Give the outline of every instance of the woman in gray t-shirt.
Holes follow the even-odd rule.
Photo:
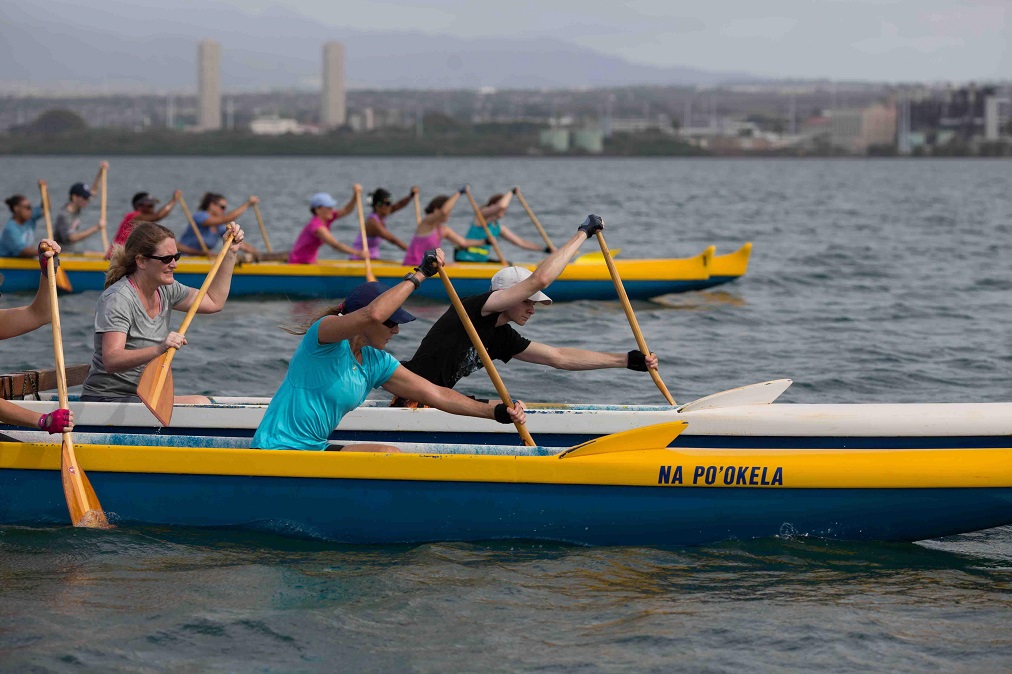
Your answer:
[[[173,232],[166,227],[145,221],[136,225],[124,246],[115,248],[105,282],[105,290],[97,303],[95,321],[94,352],[89,373],[84,384],[82,401],[118,402],[140,402],[136,391],[145,365],[171,348],[179,348],[186,344],[186,338],[170,329],[171,310],[187,312],[196,298],[197,290],[183,285],[173,278],[179,255]],[[198,313],[215,313],[222,309],[228,297],[233,269],[245,233],[234,223],[229,223],[234,235],[232,244],[198,309]],[[175,396],[175,404],[209,402],[205,396]]]

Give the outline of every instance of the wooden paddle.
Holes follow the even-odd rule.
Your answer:
[[[375,282],[376,278],[372,271],[363,210],[360,191],[356,191],[355,194],[357,211],[358,215],[362,245],[362,256],[365,268],[365,274],[367,282]]]
[[[101,168],[100,216],[101,228],[101,233],[103,245],[103,250],[109,250],[109,242],[106,222],[107,212],[107,168],[104,164]]]
[[[446,292],[450,299],[487,372],[503,403],[512,408],[514,404],[490,357],[474,327],[447,275],[444,268],[440,267],[438,271]],[[525,446],[536,446],[525,425],[514,422],[517,430]]]
[[[474,211],[477,221],[485,231],[486,236],[496,253],[502,266],[509,266],[497,243],[496,237],[493,236],[481,212],[470,191],[469,186],[466,186],[465,192]]]
[[[168,426],[171,420],[174,397],[174,387],[170,365],[177,349],[170,347],[166,352],[152,360],[144,369],[137,390],[137,394],[152,413],[163,426]],[[183,320],[178,332],[182,337],[185,333],[232,243],[234,236],[233,230],[230,230],[225,237],[221,249]]]
[[[254,203],[253,206],[254,211],[264,242],[267,253],[270,254],[273,252],[259,208],[258,203]]]
[[[650,353],[626,292],[623,284],[601,231],[597,231],[596,234],[604,260],[609,270],[617,293],[624,310],[640,351],[646,355]],[[648,368],[650,374],[655,383],[670,405],[675,406],[675,401],[669,392],[656,369]]]
[[[47,238],[51,240],[55,237],[52,223],[47,183],[43,180],[39,180],[40,195],[46,226],[47,234]],[[61,267],[56,269],[55,278],[56,285],[61,289],[67,292],[73,292],[73,287],[65,270]]]
[[[420,225],[422,219],[419,193],[415,192],[413,196],[416,218],[416,225]]]
[[[551,252],[555,252],[556,248],[549,238],[546,232],[521,193],[519,187],[514,187],[513,192],[520,202],[531,220],[538,230],[544,241]]]
[[[191,228],[195,234],[204,255],[209,257],[210,255],[209,249],[205,243],[200,231],[193,218],[181,194],[180,193],[179,202],[182,208]]]
[[[73,438],[70,431],[64,431],[61,458],[61,479],[71,521],[74,526],[94,528],[111,528],[95,493],[84,471],[78,464],[74,450]],[[69,400],[56,283],[56,270],[52,256],[47,261],[47,271],[51,310],[51,318],[59,405],[60,409],[69,409]]]

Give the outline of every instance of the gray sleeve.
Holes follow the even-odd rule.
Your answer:
[[[62,210],[57,216],[54,226],[54,238],[56,242],[62,245],[70,243],[71,225],[72,224],[70,220]]]
[[[98,302],[95,317],[95,333],[118,332],[129,334],[132,323],[133,310],[129,296],[119,292],[103,293]]]
[[[167,302],[170,307],[175,307],[175,305],[184,300],[188,295],[192,289],[189,287],[184,285],[177,281],[174,281],[172,285],[164,288],[165,295]]]

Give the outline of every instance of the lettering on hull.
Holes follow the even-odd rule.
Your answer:
[[[783,467],[718,465],[695,465],[691,471],[691,485],[713,486],[713,485],[750,487],[783,486]],[[657,484],[662,485],[684,485],[684,475],[690,472],[679,465],[663,465],[659,467]]]

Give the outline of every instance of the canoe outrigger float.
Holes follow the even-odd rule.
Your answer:
[[[404,453],[313,452],[187,447],[180,436],[162,437],[173,446],[77,444],[77,455],[112,524],[249,528],[347,543],[406,543],[532,539],[591,545],[694,545],[779,536],[811,536],[845,540],[912,541],[1012,524],[1012,448],[769,450],[668,446],[686,425],[676,421],[609,436],[565,450],[476,445],[404,445]],[[67,523],[66,505],[60,484],[60,444],[1,443],[0,448],[0,523],[35,526]]]
[[[737,252],[717,256],[713,245],[694,257],[663,259],[615,260],[629,298],[646,299],[666,294],[700,290],[732,281],[746,274],[752,243],[746,243]],[[276,262],[246,263],[235,267],[229,296],[256,295],[281,295],[311,298],[337,298],[346,296],[355,286],[365,282],[364,266],[360,261],[327,260],[311,265],[293,265]],[[553,300],[616,299],[615,289],[607,268],[600,255],[590,254],[575,259],[551,285]],[[108,262],[96,257],[61,255],[61,265],[75,291],[103,290]],[[502,267],[497,264],[457,263],[452,266],[453,285],[460,296],[480,294],[488,290],[490,277]],[[0,258],[0,270],[6,278],[4,292],[33,291],[38,288],[38,263],[34,259]],[[199,287],[212,264],[210,260],[194,257],[183,257],[178,264],[174,277],[186,286]],[[374,260],[371,266],[376,279],[391,286],[400,281],[410,268],[390,261]],[[448,299],[441,283],[423,284],[417,295],[444,301]],[[520,265],[533,269],[535,265]]]

